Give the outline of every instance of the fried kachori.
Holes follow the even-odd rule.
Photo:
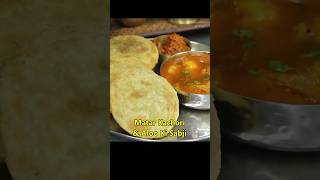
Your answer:
[[[154,43],[153,43],[149,40],[141,36],[133,35],[119,35],[121,36],[116,36],[111,38],[110,43],[110,62],[124,62],[128,64],[141,64],[147,66],[148,68],[153,69],[156,64],[157,64],[159,55],[157,48]]]
[[[156,122],[160,120],[169,121],[176,121],[179,114],[179,103],[176,91],[174,89],[167,80],[153,72],[153,71],[143,66],[131,66],[124,63],[111,63],[110,67],[111,83],[110,88],[111,112],[116,122],[125,130],[132,135],[145,138],[159,138],[165,136],[165,134],[161,134],[161,131],[168,131],[173,128],[173,124],[163,126],[158,123],[151,125],[140,125],[135,123],[139,120],[143,122]]]

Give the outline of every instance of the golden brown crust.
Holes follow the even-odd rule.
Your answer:
[[[173,128],[173,126],[159,126],[156,122],[156,126],[138,126],[134,124],[134,120],[137,119],[154,121],[158,121],[159,119],[168,120],[177,120],[179,113],[179,104],[177,94],[173,87],[167,81],[167,80],[153,72],[153,71],[141,66],[131,66],[121,63],[112,63],[110,68],[111,74],[111,92],[110,96],[111,104],[111,110],[114,118],[120,126],[130,134],[134,135],[134,130],[141,132],[145,130],[153,131],[157,131],[159,134],[155,136],[140,136],[146,138],[159,138],[164,136],[160,134],[159,130],[169,130]]]
[[[110,43],[110,61],[113,62],[124,62],[130,64],[142,64],[147,66],[148,68],[153,69],[156,64],[157,64],[158,60],[158,56],[159,56],[157,48],[151,41],[143,37],[134,35],[122,35],[120,36],[116,36],[111,38]]]

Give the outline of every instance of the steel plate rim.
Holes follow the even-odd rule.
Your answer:
[[[198,142],[208,140],[210,141],[210,135],[199,138],[180,140],[176,140],[168,141],[157,139],[146,139],[133,136],[119,132],[112,130],[110,130],[110,133],[116,136],[124,138],[127,140],[131,140],[143,142]],[[201,51],[205,52],[205,51],[210,53],[210,48],[208,45],[201,43],[189,40],[192,49],[189,51]],[[199,45],[204,47],[204,49],[200,50],[193,50],[193,46],[199,46]],[[155,38],[146,38],[149,40],[153,40]],[[207,111],[211,109],[211,106],[210,109],[202,110],[205,111]],[[195,109],[197,110],[201,110],[203,109]],[[210,131],[212,130],[209,127]],[[186,52],[188,52],[187,50]],[[188,108],[190,108],[189,106]]]
[[[146,139],[133,136],[125,134],[111,130],[110,131],[111,134],[126,138],[127,139],[134,139],[135,141],[148,142],[196,142],[201,141],[208,140],[210,139],[210,135],[208,136],[194,139],[180,140],[168,141],[157,139]]]
[[[232,96],[243,99],[247,100],[251,102],[265,103],[266,104],[282,106],[287,106],[304,107],[319,107],[320,109],[320,104],[294,104],[279,102],[263,100],[257,98],[246,96],[240,95],[236,93],[229,91],[214,85],[213,88],[214,89],[219,90],[217,91],[222,91],[224,93],[230,94]],[[216,94],[214,90],[212,93],[215,94]]]

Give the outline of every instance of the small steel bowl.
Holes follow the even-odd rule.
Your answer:
[[[210,47],[204,44],[192,41],[188,40],[190,39],[184,38],[186,42],[191,48],[190,52],[191,51],[210,51]],[[162,46],[160,45],[163,43],[164,43],[168,35],[162,35],[157,37],[156,37],[151,40],[156,41],[157,41],[158,46]],[[160,54],[159,52],[159,63],[161,63],[165,60],[170,57],[170,55]],[[158,48],[160,47],[156,47]],[[186,52],[188,52],[187,50]]]
[[[121,18],[117,19],[119,22],[125,26],[130,27],[134,27],[139,26],[145,23],[146,22],[146,18]]]
[[[158,49],[162,47],[160,46],[165,43],[167,40],[168,35],[163,35],[156,37],[152,40],[156,43]],[[159,59],[160,63],[161,63],[165,60],[171,56],[172,55],[161,54],[159,51]],[[190,41],[191,40],[189,40],[186,38],[184,38],[185,41],[192,50],[192,45]]]
[[[178,94],[180,104],[193,109],[202,110],[209,110],[210,108],[210,94],[196,94],[184,92],[180,90],[176,89],[176,90]],[[210,52],[206,51],[188,51],[186,52],[181,52],[171,56],[163,61],[161,64],[160,69],[160,73],[163,66],[167,61],[177,57],[182,56],[186,54],[193,54],[206,53],[210,55]]]
[[[215,86],[212,90],[215,98],[215,104],[221,124],[222,130],[225,133],[243,142],[269,149],[284,151],[320,151],[320,105],[299,105],[279,103],[260,100],[253,98],[238,95],[224,90]]]
[[[171,18],[167,20],[169,21],[168,22],[172,23],[170,24],[181,25],[190,25],[195,23],[199,21],[199,19],[195,18]]]

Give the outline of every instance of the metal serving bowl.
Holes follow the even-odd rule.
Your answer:
[[[156,37],[153,39],[156,43],[158,47],[157,47],[158,49],[161,48],[162,44],[166,43],[167,41],[168,35],[163,35]],[[162,54],[159,52],[159,60],[161,64],[165,59],[166,59],[170,57],[170,55]],[[192,48],[192,46],[190,41],[186,38],[184,38],[184,39],[186,43],[190,48],[191,50]]]
[[[220,121],[221,121],[222,131],[234,137],[239,140],[246,142],[253,145],[275,150],[288,151],[320,151],[320,105],[296,105],[264,101],[248,97],[241,96],[233,93],[228,92],[217,87],[213,87],[213,91],[215,98],[215,103]]]
[[[176,90],[178,93],[179,100],[180,104],[193,109],[204,110],[209,110],[210,108],[210,94],[196,94],[184,92],[181,91],[176,89]],[[206,51],[189,51],[185,52],[181,52],[169,57],[162,62],[160,68],[160,72],[164,63],[165,64],[167,61],[177,57],[182,56],[186,54],[193,54],[206,53],[210,55],[210,52]]]
[[[189,39],[185,38],[184,38],[186,42],[190,47],[192,49],[189,51],[210,51],[210,47],[204,44],[198,43],[199,42],[190,41]],[[159,46],[165,42],[168,35],[162,35],[151,39],[157,42],[158,46]],[[159,63],[161,63],[165,60],[170,57],[170,55],[160,54],[159,52]],[[159,48],[161,47],[157,47]],[[187,52],[189,52],[188,50]]]

